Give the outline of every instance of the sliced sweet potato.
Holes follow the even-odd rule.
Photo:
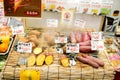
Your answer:
[[[45,58],[45,63],[48,65],[52,64],[54,60],[54,59],[53,55],[47,55],[46,60]]]
[[[33,53],[38,55],[38,54],[42,53],[42,48],[40,47],[36,47],[35,49],[34,47]]]
[[[36,64],[39,65],[43,65],[43,64],[45,60],[45,54],[41,54],[37,56]]]
[[[28,58],[28,60],[27,65],[30,66],[34,66],[34,65],[36,61],[36,56],[34,55],[30,55]]]
[[[71,64],[69,62],[69,58],[68,58],[64,55],[62,55],[60,61],[62,65],[62,66],[67,67]]]

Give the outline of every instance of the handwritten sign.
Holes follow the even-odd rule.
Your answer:
[[[56,37],[55,39],[55,43],[67,43],[67,37]]]
[[[91,35],[92,40],[102,40],[102,32],[92,32]]]
[[[104,50],[104,41],[91,41],[91,49],[94,50]]]
[[[10,27],[12,28],[12,33],[15,34],[24,34],[24,30],[23,26],[18,26],[14,27]]]
[[[47,19],[47,27],[58,27],[58,20],[56,19]]]
[[[75,27],[79,27],[84,28],[86,22],[85,21],[80,19],[76,19],[74,25]]]
[[[30,43],[18,42],[17,50],[18,52],[22,52],[23,54],[23,52],[30,53],[32,52],[32,44]]]
[[[67,43],[66,46],[66,52],[69,53],[79,53],[79,44],[75,43]]]

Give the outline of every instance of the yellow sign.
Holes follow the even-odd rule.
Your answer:
[[[20,80],[40,80],[40,71],[38,70],[21,70],[20,73]]]

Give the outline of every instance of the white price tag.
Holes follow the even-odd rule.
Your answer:
[[[91,32],[91,36],[92,40],[102,40],[102,32]]]
[[[54,19],[47,19],[47,27],[58,27],[58,20]]]
[[[79,53],[79,44],[75,43],[67,43],[66,46],[66,53]]]
[[[13,34],[24,34],[24,30],[23,26],[15,26],[17,27],[12,27],[12,30]]]
[[[91,41],[91,50],[104,50],[104,41]]]
[[[84,28],[86,23],[85,21],[80,19],[76,19],[74,25],[76,27]]]
[[[55,43],[67,43],[67,37],[55,37]]]
[[[18,52],[22,52],[23,54],[23,52],[27,53],[31,53],[32,51],[32,44],[30,43],[18,42],[17,50]]]

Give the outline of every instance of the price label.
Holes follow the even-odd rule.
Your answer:
[[[76,20],[75,21],[75,25],[74,23],[75,27],[79,27],[84,28],[86,23],[84,20],[78,19]]]
[[[47,27],[58,27],[58,20],[54,19],[47,19]]]
[[[30,43],[18,42],[17,50],[18,52],[22,52],[23,54],[23,52],[27,53],[31,53],[32,51],[32,44]]]
[[[67,43],[67,37],[55,37],[55,43]]]
[[[102,32],[92,32],[91,35],[92,40],[102,40]]]
[[[91,41],[91,50],[104,50],[104,41]]]
[[[69,53],[79,53],[79,44],[75,43],[67,43],[66,46],[66,52]]]
[[[24,34],[24,30],[23,26],[15,26],[17,27],[12,27],[12,33],[15,34]]]

